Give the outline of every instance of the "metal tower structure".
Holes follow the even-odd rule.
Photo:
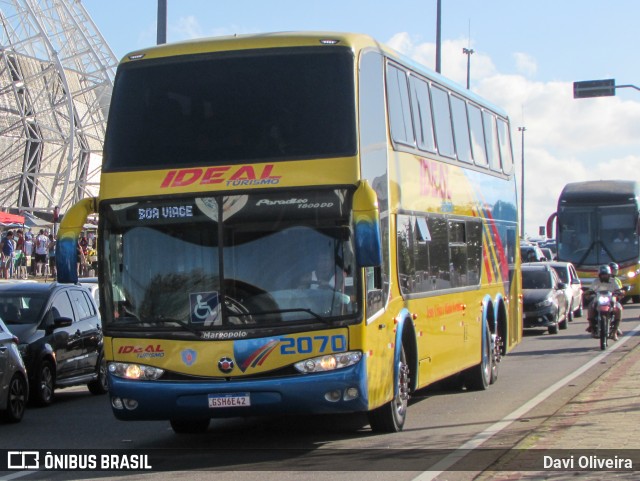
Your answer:
[[[79,0],[0,0],[0,208],[51,214],[57,205],[62,213],[81,198],[97,194],[99,182],[104,134],[117,60]]]

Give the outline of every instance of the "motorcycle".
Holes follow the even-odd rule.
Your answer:
[[[604,290],[593,293],[595,296],[595,317],[592,336],[599,339],[601,350],[606,350],[608,345],[608,340],[613,339],[617,329],[614,321],[615,309],[618,300],[623,298],[625,292],[630,289],[627,285],[621,290],[614,292],[608,290]]]

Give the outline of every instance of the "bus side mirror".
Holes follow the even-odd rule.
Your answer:
[[[356,260],[359,267],[373,267],[382,265],[381,235],[378,206],[376,193],[369,185],[366,181],[362,181],[354,194],[353,201],[353,211],[355,228]]]

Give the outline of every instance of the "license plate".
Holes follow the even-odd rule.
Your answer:
[[[208,399],[208,404],[209,408],[217,408],[240,407],[247,407],[251,405],[250,400],[250,393],[228,393],[226,394],[209,394]]]

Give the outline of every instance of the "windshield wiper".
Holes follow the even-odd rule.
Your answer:
[[[257,316],[265,316],[275,314],[302,312],[306,313],[310,315],[316,319],[327,324],[331,324],[332,320],[328,318],[324,317],[310,309],[306,308],[296,308],[286,309],[258,311],[254,312],[249,311],[244,313],[239,313],[232,310],[225,306],[225,312],[228,317],[234,317],[243,318]]]
[[[201,334],[201,331],[189,325],[190,324],[180,319],[170,318],[159,317],[152,322],[164,324],[169,323],[174,323],[181,327],[183,330],[191,332],[200,338]],[[169,327],[174,327],[172,326],[166,326]]]

